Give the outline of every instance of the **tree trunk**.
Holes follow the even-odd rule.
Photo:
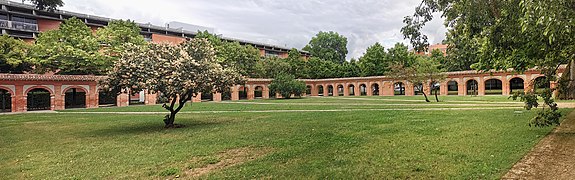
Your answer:
[[[420,90],[423,95],[424,95],[425,99],[426,102],[430,102],[423,88],[425,87],[422,85],[421,86]]]
[[[565,93],[564,98],[569,99],[575,99],[575,60],[571,60],[569,67],[569,81],[564,93]]]
[[[439,90],[435,89],[434,92],[435,90],[435,96],[436,102],[439,102],[438,95],[437,91]]]
[[[176,117],[177,112],[171,111],[169,115],[166,115],[164,120],[165,124],[165,128],[170,128],[174,127],[175,115]]]

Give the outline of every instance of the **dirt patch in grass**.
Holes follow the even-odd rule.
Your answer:
[[[200,167],[191,168],[185,172],[185,176],[190,177],[198,177],[215,171],[234,166],[242,164],[246,162],[254,160],[267,154],[272,150],[268,148],[263,148],[241,147],[243,148],[230,149],[219,153],[214,157],[205,158],[203,161],[206,164]]]
[[[503,179],[573,179],[575,176],[575,171],[573,170],[575,167],[575,112],[571,112],[566,118],[561,125],[538,143],[525,157],[512,167],[510,171],[501,178]]]

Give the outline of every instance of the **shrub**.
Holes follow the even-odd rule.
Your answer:
[[[294,79],[296,78],[292,75],[285,74],[281,74],[277,76],[272,81],[269,87],[271,92],[274,93],[278,93],[282,95],[282,97],[286,98],[287,99],[291,98],[291,95],[296,95],[294,96],[300,97],[306,90],[306,86],[305,82]]]

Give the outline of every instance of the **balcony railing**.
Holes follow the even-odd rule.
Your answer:
[[[15,29],[19,29],[32,31],[36,31],[38,30],[38,26],[37,24],[33,24],[20,22],[13,21],[9,21],[10,24],[11,22],[11,27]]]
[[[27,23],[21,22],[4,20],[0,20],[0,27],[4,28],[8,28],[22,30],[34,31],[38,31],[38,25],[36,24]]]

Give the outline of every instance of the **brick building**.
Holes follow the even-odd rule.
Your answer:
[[[0,27],[1,33],[14,37],[22,39],[28,42],[33,42],[36,37],[42,32],[59,28],[60,23],[65,20],[70,18],[75,17],[83,21],[94,31],[101,27],[105,26],[114,19],[60,10],[51,12],[36,9],[31,5],[5,0],[0,0],[1,9],[0,10]],[[190,38],[194,38],[198,32],[189,31],[179,28],[173,28],[158,26],[150,24],[138,23],[141,29],[141,33],[148,42],[157,42],[180,43]],[[238,42],[243,45],[250,45],[260,50],[261,56],[270,56],[287,57],[291,48],[231,38],[225,37],[220,37],[223,41]],[[309,53],[304,51],[300,51],[303,57],[310,57]]]

